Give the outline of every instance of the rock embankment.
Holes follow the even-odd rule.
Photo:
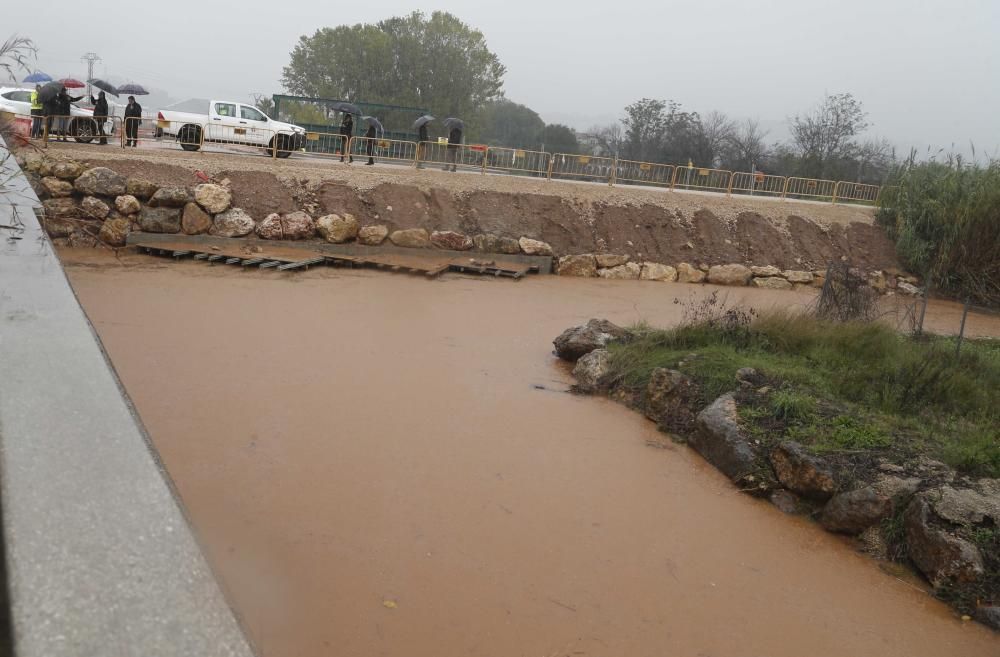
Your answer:
[[[592,319],[585,325],[568,328],[553,341],[557,357],[575,363],[576,392],[605,394],[628,403],[666,430],[679,426],[672,416],[695,416],[679,437],[745,492],[767,499],[784,512],[811,515],[828,531],[855,537],[877,557],[889,558],[888,546],[893,545],[896,556],[903,554],[945,600],[953,600],[952,591],[979,592],[977,607],[963,610],[995,629],[1000,629],[1000,600],[994,598],[998,591],[1000,553],[1000,479],[962,477],[943,463],[920,456],[901,463],[880,460],[869,473],[861,469],[844,470],[795,441],[783,441],[766,450],[746,429],[739,413],[741,395],[762,383],[763,377],[747,367],[735,372],[732,389],[701,408],[691,408],[690,381],[682,372],[665,368],[654,368],[643,395],[616,389],[609,347],[630,339],[630,331],[603,319]]]

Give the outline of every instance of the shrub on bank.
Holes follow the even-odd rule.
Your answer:
[[[1000,306],[1000,169],[1000,162],[994,161],[985,166],[965,163],[960,157],[949,158],[946,162],[915,163],[913,157],[893,174],[884,190],[876,216],[878,221],[895,241],[900,259],[907,268],[918,273],[933,287],[963,299],[992,306]]]

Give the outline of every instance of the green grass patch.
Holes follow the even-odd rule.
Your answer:
[[[811,316],[776,313],[759,316],[752,312],[732,311],[716,306],[671,330],[655,330],[643,325],[634,341],[610,346],[612,367],[619,385],[636,391],[643,390],[653,369],[660,367],[680,369],[697,383],[700,401],[706,404],[721,394],[738,388],[734,373],[741,367],[753,367],[767,379],[767,392],[751,394],[740,411],[749,431],[762,440],[794,438],[820,452],[893,452],[907,455],[922,453],[943,460],[966,473],[1000,476],[1000,342],[983,340],[966,340],[956,358],[954,340],[934,337],[915,339],[880,323],[836,323],[819,320]]]

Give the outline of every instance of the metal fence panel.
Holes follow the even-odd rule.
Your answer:
[[[372,138],[366,137],[353,137],[350,141],[348,149],[352,156],[366,157],[381,161],[387,161],[398,162],[413,165],[416,161],[417,143],[410,141],[387,139],[376,137]]]
[[[875,203],[879,196],[880,187],[874,185],[841,181],[836,184],[834,192],[835,200],[840,201],[868,203]]]
[[[417,157],[418,166],[425,164],[443,165],[445,169],[451,168],[476,169],[483,170],[487,147],[479,145],[456,144],[452,145],[445,142],[431,142],[420,142]]]
[[[707,168],[689,167],[677,167],[674,171],[672,189],[681,188],[681,189],[723,192],[728,192],[732,174],[730,171]]]
[[[792,177],[788,179],[785,197],[812,198],[833,200],[836,186],[836,182],[829,180],[811,179]]]
[[[539,176],[547,175],[551,154],[546,152],[528,150],[503,147],[497,147],[489,146],[486,152],[486,170],[491,172],[521,174],[527,174]]]
[[[674,165],[625,160],[617,160],[615,168],[614,183],[649,185],[670,186],[673,179]]]
[[[782,176],[768,175],[758,172],[734,172],[732,176],[731,193],[747,194],[752,195],[757,194],[761,195],[780,196],[785,193],[786,178]]]
[[[551,156],[549,167],[549,178],[556,178],[572,179],[584,181],[591,180],[600,180],[611,183],[614,172],[614,158],[558,153]]]

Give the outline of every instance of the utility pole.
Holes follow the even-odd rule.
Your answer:
[[[92,96],[92,86],[90,82],[93,77],[94,64],[98,61],[101,61],[101,57],[93,52],[89,52],[81,57],[81,61],[85,61],[88,65],[87,88],[88,96]]]

